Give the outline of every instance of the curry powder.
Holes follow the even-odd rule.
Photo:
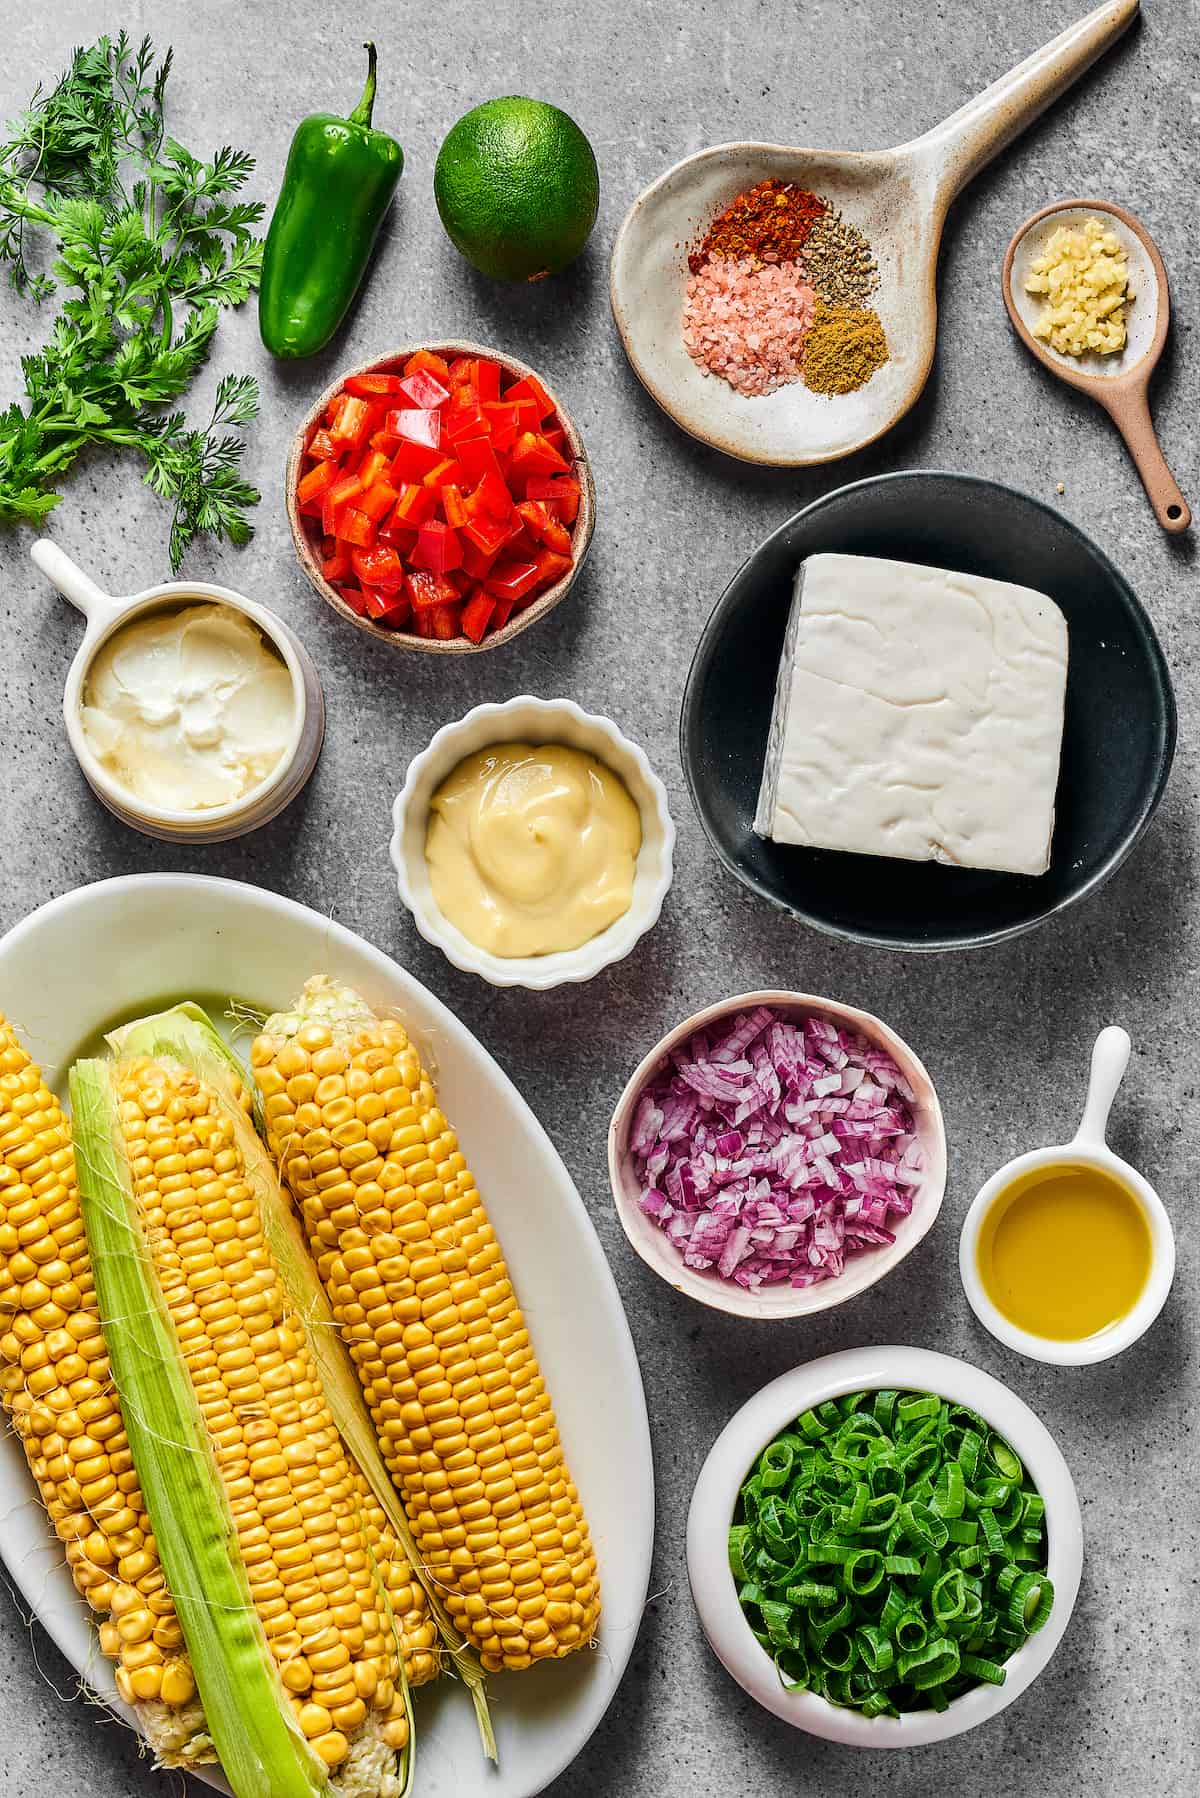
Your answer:
[[[854,391],[867,382],[889,359],[886,339],[877,313],[873,310],[830,306],[818,299],[804,351],[803,376],[805,385],[812,391],[828,395],[843,395]]]

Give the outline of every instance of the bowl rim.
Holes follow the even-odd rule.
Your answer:
[[[505,351],[469,340],[447,337],[400,345],[342,370],[324,389],[294,433],[285,464],[284,499],[293,545],[301,569],[313,590],[339,615],[366,634],[392,648],[432,654],[475,654],[505,645],[542,618],[564,599],[583,568],[595,528],[596,500],[594,477],[580,430],[553,386],[531,365]],[[421,638],[407,631],[390,631],[356,613],[322,576],[297,504],[296,491],[305,446],[326,407],[352,377],[387,370],[423,349],[433,353],[487,357],[512,372],[536,379],[553,402],[556,415],[569,443],[581,489],[579,511],[572,534],[573,567],[530,605],[516,612],[499,632],[487,634],[477,645],[464,635],[445,641]]]
[[[106,596],[107,603],[86,630],[67,673],[61,709],[69,742],[87,782],[116,816],[140,829],[144,824],[180,843],[199,840],[199,834],[222,826],[239,824],[257,816],[293,774],[303,748],[310,710],[299,643],[283,620],[262,603],[224,585],[203,580],[175,579],[155,584],[130,595]],[[260,782],[236,800],[194,811],[156,806],[142,801],[106,771],[86,737],[82,720],[84,690],[98,654],[123,629],[149,614],[186,610],[190,600],[196,605],[225,606],[255,625],[288,670],[292,693],[292,718],[288,738],[276,765]]]
[[[995,1339],[1027,1359],[1062,1367],[1090,1366],[1113,1358],[1137,1342],[1153,1326],[1165,1304],[1174,1279],[1176,1256],[1174,1229],[1164,1203],[1149,1180],[1105,1144],[1077,1139],[1028,1151],[1003,1164],[979,1189],[964,1219],[960,1234],[958,1254],[960,1281],[973,1314]],[[992,1301],[978,1268],[978,1245],[986,1218],[1005,1190],[1027,1173],[1076,1163],[1088,1164],[1127,1187],[1141,1207],[1151,1238],[1151,1261],[1144,1288],[1127,1316],[1092,1337],[1060,1339],[1041,1337],[1011,1321]]]
[[[969,1362],[918,1346],[881,1345],[841,1351],[791,1369],[758,1391],[734,1414],[709,1451],[693,1490],[686,1530],[687,1567],[693,1598],[708,1644],[734,1680],[763,1707],[792,1726],[846,1746],[891,1750],[940,1742],[976,1727],[1012,1704],[1043,1671],[1063,1639],[1074,1609],[1082,1571],[1082,1518],[1072,1476],[1058,1444],[1033,1410],[1007,1385]],[[740,1486],[758,1452],[801,1411],[847,1392],[897,1387],[932,1392],[977,1409],[1013,1446],[1045,1502],[1049,1572],[1056,1599],[1049,1620],[1007,1662],[1008,1677],[1002,1687],[979,1685],[951,1702],[946,1712],[912,1712],[897,1718],[865,1718],[809,1692],[786,1693],[773,1664],[752,1634],[740,1607],[723,1545]],[[713,1554],[714,1534],[722,1550]]]
[[[792,918],[838,940],[905,953],[944,954],[1002,943],[1031,931],[1097,891],[1121,867],[1152,822],[1170,777],[1177,740],[1177,710],[1170,670],[1150,616],[1117,565],[1087,532],[1035,495],[986,476],[940,468],[907,468],[874,475],[843,485],[820,496],[782,522],[751,551],[727,583],[703,627],[687,674],[679,721],[679,752],[688,794],[708,844],[722,864],[743,886]],[[731,607],[734,592],[761,553],[798,523],[860,491],[930,478],[995,492],[1038,509],[1081,543],[1105,569],[1126,606],[1147,651],[1161,699],[1162,743],[1154,779],[1133,823],[1106,862],[1079,887],[1029,918],[989,930],[979,930],[949,941],[890,936],[842,925],[783,897],[755,875],[740,866],[711,827],[696,779],[688,740],[693,731],[699,684],[709,665],[717,624]]]
[[[393,803],[389,856],[395,871],[399,895],[422,937],[462,971],[475,974],[494,986],[544,991],[565,984],[581,983],[627,956],[658,921],[672,881],[676,831],[665,787],[642,748],[605,715],[588,712],[571,699],[518,694],[503,702],[485,702],[441,726],[425,748],[412,757],[402,786]],[[416,802],[418,788],[431,766],[444,760],[446,774],[471,750],[465,747],[448,753],[482,724],[523,711],[549,726],[551,719],[567,718],[593,740],[598,760],[609,761],[603,750],[614,750],[632,762],[645,789],[646,804],[631,792],[642,819],[642,841],[637,861],[652,847],[660,862],[658,874],[635,917],[635,905],[594,938],[574,949],[537,957],[501,958],[470,944],[432,903],[425,904],[412,879],[405,842],[410,809]],[[646,827],[648,815],[653,819],[658,839],[652,843]]]
[[[715,1001],[673,1027],[649,1050],[628,1079],[612,1113],[606,1142],[610,1190],[617,1217],[630,1247],[660,1279],[688,1297],[726,1315],[763,1322],[784,1322],[830,1310],[864,1293],[895,1270],[932,1230],[944,1201],[948,1169],[948,1140],[939,1097],[926,1065],[899,1033],[876,1015],[841,1001],[784,989],[762,989]],[[780,1286],[753,1293],[707,1270],[689,1268],[672,1248],[670,1256],[661,1248],[666,1239],[643,1215],[622,1174],[630,1126],[638,1098],[670,1052],[711,1022],[760,1005],[818,1013],[871,1038],[888,1051],[922,1087],[921,1102],[926,1115],[922,1140],[930,1158],[919,1217],[914,1203],[913,1227],[902,1242],[854,1259],[852,1279],[844,1275],[804,1288]]]

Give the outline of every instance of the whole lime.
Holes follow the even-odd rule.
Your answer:
[[[599,199],[599,174],[591,144],[575,121],[557,107],[541,101],[512,96],[489,101],[468,112],[450,130],[439,151],[434,178],[435,199],[445,229],[460,253],[486,276],[509,281],[532,281],[561,270],[580,253],[596,221]]]

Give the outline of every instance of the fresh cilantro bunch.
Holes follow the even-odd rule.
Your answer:
[[[222,307],[242,304],[257,284],[262,245],[251,233],[264,212],[261,203],[235,199],[254,166],[251,157],[227,147],[204,163],[164,133],[164,95],[172,60],[170,51],[159,61],[148,37],[134,51],[125,33],[74,52],[69,69],[49,94],[40,89],[0,150],[0,263],[8,263],[10,285],[40,302],[60,288],[67,294],[43,350],[22,359],[26,399],[0,412],[0,520],[40,522],[59,501],[55,486],[81,449],[96,443],[134,449],[148,462],[144,481],[174,506],[170,545],[173,570],[199,531],[244,544],[253,533],[245,511],[261,496],[239,473],[242,439],[229,431],[256,416],[257,384],[248,376],[223,379],[212,417],[204,429],[189,429],[183,413],[162,411],[185,391],[207,356]],[[55,246],[48,270],[41,261],[43,233]]]

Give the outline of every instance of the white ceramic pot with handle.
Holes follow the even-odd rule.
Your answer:
[[[1007,1163],[986,1182],[974,1200],[963,1225],[959,1254],[960,1276],[968,1302],[977,1318],[994,1337],[1028,1358],[1055,1365],[1082,1366],[1106,1360],[1128,1348],[1146,1332],[1162,1310],[1173,1280],[1177,1254],[1171,1220],[1158,1194],[1145,1177],[1110,1149],[1106,1139],[1107,1120],[1130,1059],[1131,1039],[1123,1028],[1111,1025],[1100,1032],[1093,1047],[1089,1085],[1080,1127],[1069,1143],[1031,1151]],[[1036,1335],[1014,1323],[991,1301],[979,1269],[980,1236],[992,1206],[1024,1176],[1066,1166],[1090,1168],[1128,1190],[1141,1208],[1151,1240],[1150,1269],[1144,1286],[1132,1309],[1108,1327],[1082,1339],[1058,1339]]]
[[[255,830],[277,816],[300,792],[316,765],[324,738],[325,712],[322,690],[314,663],[294,632],[271,611],[233,590],[204,581],[165,581],[128,596],[108,595],[52,541],[39,538],[29,552],[36,566],[86,618],[85,634],[67,675],[62,710],[68,738],[85,778],[102,803],[118,818],[145,834],[165,841],[204,844],[229,840]],[[222,806],[176,810],[144,803],[106,769],[87,740],[82,720],[83,695],[98,650],[136,617],[205,601],[223,605],[251,620],[282,660],[291,678],[293,716],[285,749],[268,777],[238,799]]]

